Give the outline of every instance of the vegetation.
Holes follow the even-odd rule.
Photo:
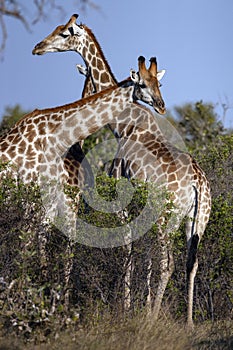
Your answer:
[[[224,134],[224,129],[219,117],[216,113],[214,109],[214,105],[209,103],[204,104],[200,101],[194,104],[188,103],[181,107],[175,107],[175,116],[168,116],[168,118],[171,122],[176,128],[184,141],[191,152],[197,148],[205,148],[206,145],[212,141],[219,135]]]
[[[42,342],[43,337],[38,336],[36,344],[25,343],[11,336],[11,340],[2,340],[0,350],[19,350],[23,349],[34,350],[58,350],[62,349],[73,350],[117,350],[128,349],[136,350],[147,349],[151,350],[158,349],[165,350],[169,349],[174,350],[207,350],[232,349],[233,342],[232,331],[232,325],[228,322],[216,322],[213,324],[206,323],[201,325],[197,325],[192,334],[188,333],[184,326],[177,322],[172,321],[169,319],[163,319],[158,322],[144,315],[139,315],[132,319],[117,321],[110,318],[103,318],[88,326],[70,327],[69,330],[65,330],[54,339],[49,334],[46,339],[46,343]]]
[[[20,105],[15,105],[17,106],[11,107],[9,106],[5,108],[5,110],[4,114],[1,119],[0,128],[0,137],[9,131],[10,128],[15,125],[16,122],[20,119],[26,114],[29,112],[23,110]]]
[[[176,109],[176,116],[169,118],[181,134],[188,130],[186,141],[190,151],[204,170],[210,182],[212,195],[212,210],[210,220],[199,248],[199,267],[196,279],[194,307],[195,329],[191,334],[185,328],[186,306],[186,280],[185,276],[186,244],[183,226],[174,236],[175,271],[168,286],[162,307],[160,321],[154,321],[152,315],[148,316],[139,302],[134,310],[127,313],[121,312],[124,300],[123,285],[125,271],[125,262],[128,252],[124,246],[110,248],[90,247],[77,243],[73,245],[71,256],[66,255],[67,238],[50,225],[44,230],[41,225],[45,217],[38,186],[34,183],[27,185],[4,174],[9,166],[5,164],[1,164],[0,218],[0,349],[59,349],[65,347],[69,349],[173,349],[231,349],[233,345],[233,230],[233,133],[224,129],[211,105],[199,102]],[[122,217],[112,214],[107,215],[90,209],[84,201],[79,210],[79,217],[97,225],[111,227],[121,224]],[[143,208],[147,198],[147,186],[138,186],[133,200],[128,207],[128,222]],[[117,183],[114,179],[98,176],[98,192],[106,201],[117,197],[116,187]],[[0,127],[0,134],[11,126],[21,114],[21,108],[17,106],[5,112],[6,115],[16,115],[12,119],[5,117]],[[65,302],[66,289],[64,267],[69,257],[73,258],[73,267],[68,288],[70,295],[68,308]],[[87,140],[86,149],[96,144],[95,137],[100,141],[108,139],[110,134],[105,130],[102,134],[94,135]],[[46,238],[46,272],[42,267],[42,258],[40,248],[40,239],[44,234]],[[138,292],[143,284],[145,266],[141,265],[138,271]],[[141,248],[142,237],[134,247],[136,255],[143,257],[144,252]],[[151,234],[156,236],[156,226]],[[159,254],[155,246],[154,256]]]

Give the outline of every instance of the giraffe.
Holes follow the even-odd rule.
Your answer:
[[[157,78],[151,75],[151,80],[144,83],[144,76],[139,72],[131,70],[131,74],[130,78],[99,93],[63,106],[41,110],[36,110],[26,115],[5,135],[0,138],[0,158],[2,162],[9,162],[13,165],[12,172],[16,171],[25,183],[34,180],[38,180],[40,184],[49,180],[62,185],[68,181],[68,174],[63,159],[69,147],[78,141],[81,141],[111,121],[119,116],[122,111],[139,100],[152,105],[157,109],[157,103],[155,98],[157,93],[153,87]],[[59,207],[60,203],[55,203],[55,208],[49,202],[47,210],[51,218],[54,218],[56,214],[60,214],[63,209]],[[66,209],[69,213],[70,229],[74,226],[71,211],[68,205]],[[64,202],[66,202],[65,195],[64,196]],[[136,105],[140,109],[140,105]]]
[[[172,195],[174,206],[174,214],[178,217],[172,228],[168,225],[164,230],[165,217],[161,216],[157,221],[158,229],[158,242],[160,246],[160,278],[153,304],[154,317],[158,317],[165,289],[174,268],[172,254],[170,233],[178,228],[183,218],[188,218],[186,226],[187,252],[188,305],[187,320],[189,326],[193,326],[193,299],[194,281],[198,266],[197,253],[198,244],[203,234],[209,218],[211,206],[211,199],[209,185],[204,173],[195,160],[188,154],[178,150],[169,143],[161,132],[154,118],[148,117],[150,113],[146,112],[146,118],[140,121],[138,108],[134,105],[124,111],[118,119],[111,123],[110,127],[119,140],[118,150],[109,173],[118,178],[122,175],[131,178],[138,178],[145,181],[151,181],[158,184],[162,182]],[[89,95],[104,88],[108,84],[116,84],[115,78],[112,73],[100,47],[93,34],[87,26],[75,24],[77,15],[73,15],[66,25],[57,27],[52,33],[35,47],[33,51],[34,54],[43,54],[47,52],[76,51],[82,56],[87,67],[78,66],[79,71],[87,76],[82,96]],[[147,71],[143,57],[139,62],[141,71],[150,77],[148,71],[155,76],[163,73],[157,72],[156,60],[152,58],[150,67]],[[157,110],[160,114],[164,114],[164,106],[160,105]],[[150,273],[154,271],[152,258]],[[149,294],[153,294],[152,288]],[[137,118],[138,123],[134,122]]]
[[[77,141],[81,141],[89,135],[108,123],[118,116],[125,108],[133,103],[138,99],[157,108],[156,95],[156,91],[153,90],[156,77],[152,76],[151,81],[144,85],[143,78],[139,72],[131,71],[131,78],[108,89],[103,92],[74,103],[59,107],[42,110],[37,110],[25,116],[4,136],[0,140],[0,158],[2,162],[10,162],[17,173],[25,183],[34,180],[38,180],[40,185],[44,188],[48,182],[52,192],[46,201],[46,206],[47,216],[52,220],[56,217],[62,216],[69,219],[69,223],[62,221],[63,226],[58,228],[64,230],[70,240],[75,240],[75,229],[76,213],[70,208],[70,200],[60,188],[67,183],[69,175],[64,160],[67,150]],[[52,200],[55,196],[54,204]]]

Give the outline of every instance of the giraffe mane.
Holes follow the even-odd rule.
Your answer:
[[[58,112],[62,110],[68,110],[72,108],[76,108],[92,101],[96,101],[97,99],[102,97],[106,94],[126,84],[131,82],[131,78],[129,77],[120,82],[118,82],[114,85],[94,94],[70,103],[60,106],[58,106],[50,108],[40,109],[36,109],[33,111],[23,116],[15,125],[16,126],[17,126],[29,118],[38,116],[40,114],[47,114],[54,113]]]
[[[95,35],[94,34],[91,29],[84,24],[81,24],[88,34],[92,39],[95,43],[96,46],[98,50],[98,52],[101,56],[102,60],[106,63],[107,68],[114,80],[117,85],[117,80],[114,75],[110,66],[107,59],[106,58],[103,52],[102,48],[97,40]]]

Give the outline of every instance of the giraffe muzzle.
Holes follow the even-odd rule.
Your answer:
[[[44,52],[41,48],[41,44],[40,43],[36,45],[32,51],[32,54],[34,55],[38,54],[36,55],[43,55]]]
[[[156,112],[162,115],[164,115],[166,112],[166,108],[163,100],[159,99],[153,99],[153,101],[152,105]]]
[[[35,55],[42,55],[46,53],[47,52],[45,46],[44,42],[41,42],[37,44],[32,51],[32,54]]]

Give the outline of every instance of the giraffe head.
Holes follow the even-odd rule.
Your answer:
[[[50,34],[43,40],[35,46],[32,52],[33,54],[42,55],[48,52],[74,51],[78,51],[81,53],[82,47],[83,49],[85,36],[87,34],[85,30],[83,25],[79,25],[75,22],[78,17],[78,14],[73,14],[69,20],[65,25],[60,25]]]
[[[32,52],[33,54],[42,55],[48,52],[59,52],[74,51],[81,55],[88,70],[91,71],[91,76],[87,77],[84,90],[86,96],[113,85],[117,83],[115,78],[107,61],[104,56],[102,49],[90,28],[85,25],[75,23],[79,15],[74,14],[65,25],[60,25],[49,35],[43,40],[35,46]]]
[[[150,105],[154,108],[157,113],[162,114],[166,114],[166,108],[159,89],[160,85],[159,80],[164,76],[165,70],[157,72],[157,62],[155,57],[150,58],[150,67],[147,69],[145,65],[145,59],[142,55],[138,59],[138,65],[139,69],[138,72],[131,70],[131,79],[135,84],[134,96],[136,100],[141,100]]]

